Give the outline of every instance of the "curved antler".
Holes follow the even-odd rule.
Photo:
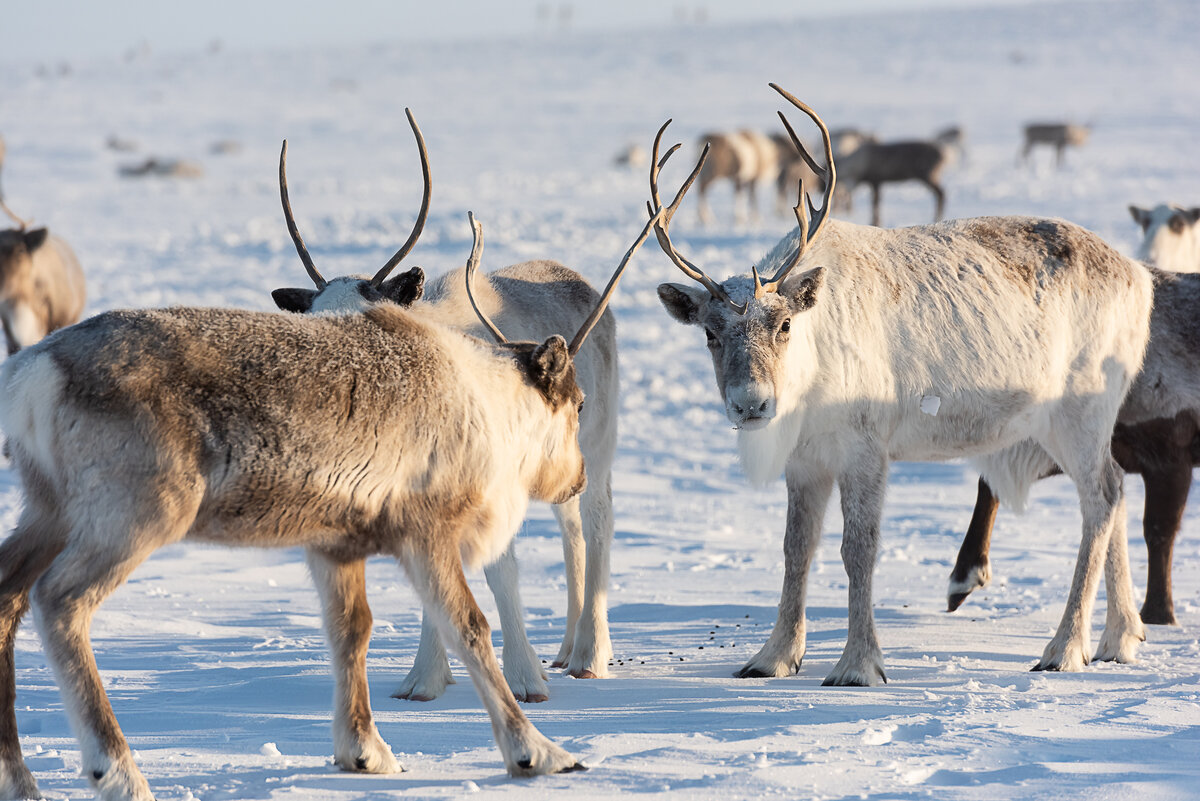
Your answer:
[[[654,141],[650,169],[650,185],[651,201],[646,204],[652,217],[661,214],[661,222],[654,227],[655,234],[663,251],[684,274],[703,285],[713,297],[728,305],[741,315],[746,312],[746,304],[735,304],[721,286],[678,252],[671,241],[668,230],[670,222],[684,196],[699,174],[707,157],[710,147],[707,142],[694,169],[678,192],[670,205],[664,208],[659,195],[658,178],[660,171],[672,154],[682,146],[677,143],[659,160],[659,153],[662,137],[672,120],[668,119],[659,130]]]
[[[0,197],[0,209],[18,225],[19,230],[24,231],[28,227],[29,221],[19,217],[12,211],[2,197]]]
[[[319,290],[324,288],[327,282],[316,268],[300,234],[293,215],[287,186],[286,171],[287,139],[285,139],[282,146],[279,167],[279,179],[281,199],[288,229],[299,256],[308,274]]]
[[[420,130],[410,109],[406,108],[405,112],[415,136],[417,142],[421,163],[424,187],[422,204],[416,221],[408,239],[401,247],[375,275],[370,281],[371,285],[377,287],[386,279],[389,274],[408,254],[414,246],[422,231],[427,219],[431,196],[431,175],[426,145]]]
[[[624,271],[632,257],[647,239],[652,228],[656,227],[666,214],[667,209],[659,208],[649,220],[626,253],[607,284],[599,302],[574,336],[568,348],[568,353],[572,356],[577,354],[584,342],[603,314],[615,292],[616,286],[622,276]]]
[[[472,308],[481,322],[489,331],[498,344],[507,344],[508,340],[476,302],[472,289],[475,274],[480,263],[483,245],[482,225],[475,220],[472,212],[468,211],[468,220],[473,230],[473,245],[471,253],[465,268],[466,291]]]
[[[812,158],[782,112],[777,112],[799,154],[812,171],[825,181],[822,206],[819,210],[814,206],[801,181],[798,190],[798,201],[793,210],[800,228],[801,236],[795,251],[773,277],[763,282],[755,266],[753,270],[755,297],[760,297],[769,292],[777,292],[784,279],[796,266],[812,241],[816,239],[828,218],[836,180],[836,171],[832,151],[831,137],[825,124],[812,109],[775,83],[769,83],[771,87],[812,119],[820,129],[822,135],[827,168],[821,169]]]

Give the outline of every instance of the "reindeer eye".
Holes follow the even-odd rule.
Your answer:
[[[581,414],[583,410],[584,406],[584,402],[582,399],[577,405],[577,414]]]
[[[785,319],[782,323],[780,327],[780,333],[790,333],[790,319]]]

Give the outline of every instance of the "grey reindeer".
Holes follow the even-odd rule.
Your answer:
[[[1088,623],[1103,566],[1108,598],[1106,624],[1095,658],[1131,662],[1145,633],[1133,600],[1126,547],[1122,472],[1109,453],[1109,440],[1119,407],[1142,362],[1148,331],[1153,282],[1145,268],[1108,247],[1098,236],[1061,220],[995,216],[892,230],[844,223],[827,216],[837,177],[828,130],[814,111],[774,83],[772,87],[815,122],[823,135],[826,168],[804,155],[812,168],[825,174],[826,195],[819,214],[807,196],[794,209],[798,224],[751,271],[718,283],[676,250],[668,233],[674,208],[663,208],[651,173],[652,210],[663,214],[655,233],[663,250],[694,284],[661,284],[658,295],[673,319],[705,330],[720,396],[736,433],[742,466],[751,480],[762,484],[784,474],[788,492],[784,584],[776,624],[767,642],[736,676],[784,676],[796,672],[805,654],[807,578],[833,486],[839,486],[844,524],[841,553],[849,579],[849,623],[846,647],[824,683],[834,685],[872,685],[887,680],[872,611],[872,579],[879,543],[888,464],[895,459],[935,461],[969,456],[1003,496],[1019,501],[1046,467],[1059,463],[1078,487],[1083,521],[1079,554],[1062,621],[1035,668],[1077,671],[1091,658]],[[798,150],[804,147],[780,114]]]

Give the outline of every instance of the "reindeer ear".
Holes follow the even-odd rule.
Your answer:
[[[23,240],[27,250],[32,253],[44,245],[48,237],[48,230],[44,227],[36,229],[30,230],[23,233]]]
[[[1134,205],[1129,205],[1129,210],[1133,219],[1144,231],[1147,227],[1150,221],[1150,211],[1142,209]]]
[[[801,312],[810,309],[816,302],[818,291],[823,283],[825,267],[818,267],[786,281],[786,290],[781,289],[781,294],[785,294],[792,306],[794,312]]]
[[[422,297],[425,279],[425,275],[421,267],[414,267],[406,272],[382,282],[379,287],[379,291],[388,299],[400,306],[405,307],[410,306]]]
[[[295,288],[281,288],[272,291],[271,295],[278,308],[284,311],[298,313],[307,313],[310,309],[317,293],[315,289]]]
[[[707,290],[700,289],[673,283],[664,283],[657,286],[657,293],[661,303],[675,320],[686,325],[699,325],[699,309]]]
[[[559,335],[554,335],[548,339],[534,350],[531,361],[537,378],[554,379],[560,377],[566,370],[570,364],[570,360],[565,339]]]
[[[1193,225],[1200,220],[1200,207],[1194,207],[1183,212]]]

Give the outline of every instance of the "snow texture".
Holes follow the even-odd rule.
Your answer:
[[[415,704],[387,697],[411,665],[419,634],[419,606],[397,567],[383,558],[368,564],[368,588],[376,620],[368,666],[378,727],[409,771],[392,777],[340,774],[330,763],[331,680],[316,598],[298,551],[240,552],[184,544],[157,552],[98,612],[94,648],[119,720],[158,799],[357,799],[461,797],[607,799],[620,792],[693,798],[1194,799],[1200,779],[1200,510],[1189,508],[1175,555],[1177,627],[1151,627],[1137,665],[1097,664],[1073,674],[1029,673],[1061,614],[1080,536],[1075,489],[1061,477],[1038,484],[1026,516],[1001,513],[992,550],[994,579],[955,614],[943,613],[948,572],[974,501],[976,477],[962,463],[893,466],[874,594],[889,683],[875,688],[821,688],[845,641],[846,594],[836,502],[830,512],[808,595],[808,653],[796,677],[733,680],[770,632],[782,579],[783,485],[752,490],[738,467],[701,332],[674,324],[658,304],[655,285],[684,279],[651,242],[635,260],[615,300],[623,379],[611,593],[612,679],[579,681],[551,672],[549,702],[525,707],[535,726],[590,765],[589,772],[519,781],[505,777],[487,718],[464,672],[437,702]],[[471,42],[160,55],[140,51],[127,60],[77,62],[67,75],[12,61],[0,66],[0,130],[8,145],[2,185],[13,211],[51,226],[74,246],[89,278],[90,310],[177,304],[269,309],[271,288],[308,285],[283,223],[275,181],[280,140],[288,138],[291,200],[313,257],[325,275],[376,271],[406,236],[420,200],[420,169],[402,109],[411,105],[428,139],[434,184],[432,218],[410,261],[434,275],[463,263],[470,249],[469,208],[485,225],[485,270],[532,258],[557,258],[601,283],[643,223],[646,174],[610,165],[631,142],[647,147],[663,119],[675,117],[668,139],[687,143],[663,176],[664,187],[681,181],[701,132],[747,126],[776,130],[774,80],[813,105],[832,127],[857,125],[889,138],[924,137],[951,123],[966,128],[966,157],[946,176],[950,216],[1019,213],[1070,218],[1132,253],[1138,236],[1126,204],[1199,203],[1200,5],[1188,0],[1124,1],[928,11],[724,27],[678,27]],[[86,797],[77,749],[32,624],[17,638],[17,714],[25,757],[48,798]],[[763,220],[731,228],[728,184],[712,191],[717,224],[700,229],[691,197],[672,228],[677,247],[719,277],[744,270],[790,228],[762,191]],[[560,539],[548,507],[535,506],[517,539],[530,639],[547,660],[562,638],[566,603]],[[1094,123],[1092,138],[1056,171],[1049,151],[1017,167],[1021,125],[1035,119]],[[882,215],[887,226],[928,222],[933,202],[922,187],[886,188]],[[152,156],[202,161],[202,179],[119,178],[117,167]],[[1127,479],[1134,584],[1145,587],[1141,480]],[[0,469],[0,525],[11,529],[21,503],[17,476]],[[480,575],[471,583],[492,622],[495,610]],[[105,149],[110,135],[139,143],[134,154]],[[860,195],[851,219],[866,220],[868,199]]]

